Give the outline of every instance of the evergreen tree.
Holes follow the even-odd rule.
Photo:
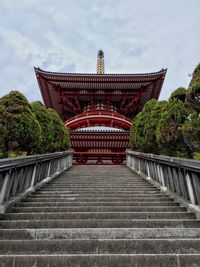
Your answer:
[[[41,141],[41,128],[34,114],[32,113],[30,105],[24,95],[17,91],[12,91],[7,95],[0,99],[0,120],[1,126],[5,135],[3,138],[5,150],[10,150],[17,151],[21,150],[26,151],[30,154],[35,152],[35,150]]]
[[[162,154],[171,156],[184,157],[188,157],[191,152],[188,146],[185,144],[182,133],[180,129],[180,128],[189,114],[189,110],[187,109],[185,105],[182,101],[175,98],[175,99],[170,100],[163,109],[160,118],[156,131],[156,140],[159,146],[160,152]]]
[[[46,107],[39,101],[36,101],[31,103],[31,109],[32,111],[35,115],[40,125],[42,132],[42,139],[40,144],[41,145],[37,147],[37,152],[40,153],[47,153],[51,150],[52,146],[53,138],[53,126],[51,121],[51,117],[50,117]]]
[[[156,131],[158,123],[159,123],[160,115],[164,106],[165,106],[167,102],[166,101],[162,101],[158,102],[157,100],[153,99],[146,103],[142,111],[135,117],[131,130],[130,140],[132,148],[132,149],[142,151],[140,152],[154,153],[158,153],[158,146],[156,142]]]
[[[171,96],[170,96],[169,100],[175,99],[179,100],[183,102],[185,102],[186,98],[186,94],[187,90],[183,87],[180,87],[178,88],[172,92]]]
[[[192,79],[189,86],[187,93],[186,99],[189,107],[194,110],[198,113],[200,113],[200,64],[198,64],[193,73]]]
[[[51,149],[50,147],[51,152],[61,151],[66,150],[69,146],[69,133],[64,124],[57,113],[57,112],[52,109],[49,108],[47,111],[52,124],[53,132],[53,137],[52,144]]]

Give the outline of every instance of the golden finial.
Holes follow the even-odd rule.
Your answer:
[[[97,64],[97,74],[103,74],[105,73],[104,62],[104,52],[101,50],[98,51]]]

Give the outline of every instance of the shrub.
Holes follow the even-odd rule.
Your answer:
[[[57,113],[57,112],[52,109],[49,108],[47,111],[48,115],[51,120],[53,132],[52,144],[50,150],[51,152],[60,151],[66,150],[69,146],[69,131],[66,129],[64,124]]]
[[[167,102],[166,101],[162,101],[158,102],[157,100],[153,99],[148,102],[145,105],[142,111],[136,117],[133,123],[131,130],[130,140],[132,148],[133,149],[149,153],[158,153],[158,146],[156,142],[156,130],[160,117],[160,115],[164,106],[165,106]]]
[[[51,121],[51,117],[50,117],[46,107],[39,101],[36,101],[31,103],[31,109],[32,111],[35,115],[40,125],[42,131],[41,136],[42,137],[41,140],[40,146],[37,147],[37,152],[40,153],[46,153],[50,151],[52,146],[53,138],[53,126]]]
[[[180,87],[178,88],[172,92],[171,96],[170,96],[169,100],[175,99],[179,100],[183,102],[185,102],[186,98],[186,89],[184,87]]]
[[[190,153],[190,151],[189,147],[185,144],[182,133],[180,129],[181,125],[182,125],[189,114],[189,110],[188,110],[183,102],[175,98],[175,99],[170,100],[165,106],[162,111],[158,125],[156,131],[156,139],[159,146],[160,152],[162,154],[168,155],[171,156],[188,157]]]
[[[196,153],[200,152],[200,117],[198,113],[196,112],[194,112],[186,119],[181,128],[181,130],[183,134],[185,143],[190,147],[191,151],[194,151],[193,157]]]
[[[24,95],[17,91],[12,91],[7,95],[0,99],[0,121],[3,133],[3,145],[5,150],[19,151],[20,150],[26,151],[30,154],[34,153],[36,148],[41,141],[41,128],[35,116],[31,111],[31,108],[27,100]]]

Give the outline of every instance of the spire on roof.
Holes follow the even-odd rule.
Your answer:
[[[104,62],[104,52],[101,50],[98,51],[97,62],[97,74],[103,74],[105,73]]]

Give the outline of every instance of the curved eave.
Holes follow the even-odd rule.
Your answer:
[[[145,87],[147,88],[145,95],[141,97],[137,104],[137,112],[141,110],[144,104],[149,100],[153,98],[158,99],[165,77],[167,69],[163,69],[157,72],[134,74],[100,74],[68,73],[61,73],[45,71],[38,68],[34,68],[35,70],[36,76],[40,89],[44,102],[46,106],[55,109],[63,120],[65,115],[64,106],[62,100],[61,95],[63,91],[65,92],[72,89],[76,90],[84,89],[93,90],[92,88],[106,91],[108,89],[118,90],[119,85],[122,91],[127,90],[133,91],[135,90],[139,90]],[[132,84],[130,87],[130,83]]]
[[[154,76],[159,74],[163,74],[165,75],[167,71],[167,69],[161,69],[160,71],[147,73],[127,73],[123,74],[119,73],[109,73],[105,74],[87,73],[67,73],[46,71],[41,69],[38,67],[34,67],[35,72],[38,73],[46,75],[54,76],[71,77],[94,77],[92,78],[98,77],[99,79],[99,77],[103,78],[108,77],[112,77],[112,76],[116,78],[117,77],[135,77]]]

